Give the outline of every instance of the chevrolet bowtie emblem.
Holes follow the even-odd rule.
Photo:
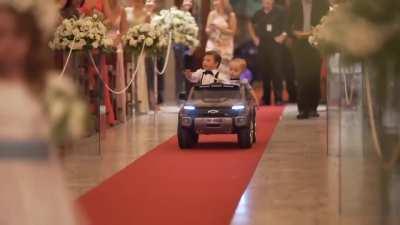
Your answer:
[[[216,114],[220,112],[217,110],[209,110],[208,113],[211,114]]]

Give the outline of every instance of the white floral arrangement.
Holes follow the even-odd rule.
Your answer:
[[[336,16],[339,6],[340,5],[337,5],[330,7],[329,13],[323,17],[322,18],[320,22],[317,26],[313,28],[312,33],[308,38],[308,42],[314,47],[318,49],[324,54],[329,54],[329,53],[337,51],[338,50],[328,42],[326,36],[327,36],[326,29],[331,26],[329,25],[330,21],[332,17]]]
[[[145,23],[143,24],[137,25],[130,28],[127,32],[122,38],[123,44],[127,50],[132,52],[137,55],[141,52],[144,47],[145,52],[153,55],[158,54],[165,50],[168,44],[167,35],[153,25],[149,23]]]
[[[163,10],[157,15],[153,16],[151,23],[159,30],[163,30],[165,32],[170,32],[172,35],[172,41],[176,44],[181,44],[186,46],[192,49],[198,47],[199,43],[198,36],[199,28],[196,22],[194,17],[188,12],[183,11],[173,7],[167,10]]]
[[[66,141],[75,140],[80,138],[85,134],[87,126],[88,112],[86,103],[82,99],[77,88],[71,80],[66,78],[60,78],[55,74],[50,73],[47,82],[45,96],[45,109],[48,114],[51,127],[51,132],[52,138],[57,144],[61,144]]]
[[[59,9],[55,1],[33,0],[0,0],[0,5],[5,5],[10,7],[19,13],[24,13],[31,12],[35,17],[37,21],[38,25],[42,32],[42,33],[46,38],[51,36],[52,33],[57,25],[59,14],[58,15]]]
[[[113,40],[107,37],[107,28],[103,23],[100,16],[96,14],[95,15],[82,17],[78,19],[73,18],[69,19],[64,19],[58,27],[55,32],[53,40],[49,43],[49,47],[53,50],[66,50],[70,49],[75,50],[103,49],[109,50],[113,48]]]

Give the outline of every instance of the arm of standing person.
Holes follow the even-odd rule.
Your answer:
[[[111,9],[109,2],[109,0],[105,0],[101,1],[103,2],[103,8],[105,20],[104,21],[105,24],[108,25],[112,24],[113,16],[114,18],[113,11]]]
[[[117,40],[115,42],[118,44],[122,42],[122,36],[127,32],[128,28],[127,18],[125,10],[122,8],[121,7],[120,15],[119,32],[118,37],[117,35]]]
[[[230,35],[235,35],[237,30],[237,21],[236,16],[234,12],[232,12],[229,17],[229,27],[225,29],[223,28],[218,28],[220,29],[222,33]]]
[[[245,83],[244,82],[246,89],[250,94],[255,103],[257,109],[259,109],[260,103],[259,105],[259,101],[256,94],[254,90],[251,86],[250,83],[246,82]]]
[[[252,89],[251,88],[250,93],[252,97],[255,102],[256,108],[259,109],[260,108],[260,104],[257,96],[254,90]]]
[[[122,9],[121,15],[121,19],[120,24],[121,35],[126,34],[129,28],[129,25],[128,24],[126,11]]]
[[[210,36],[211,33],[215,31],[215,26],[216,25],[212,24],[212,20],[214,15],[214,11],[211,11],[208,16],[207,19],[206,27],[205,30],[208,36]]]
[[[280,25],[282,32],[282,33],[274,38],[277,43],[280,44],[284,44],[285,40],[286,41],[288,33],[288,17],[287,10],[282,8],[280,11],[280,18],[279,16]]]
[[[291,36],[296,38],[297,39],[307,39],[311,34],[311,32],[305,32],[301,30],[296,30],[295,26],[294,28],[295,21],[299,15],[297,15],[300,8],[301,9],[302,8],[301,3],[302,5],[301,1],[292,1],[290,5],[289,15],[288,20],[289,28],[289,32]]]
[[[248,30],[253,42],[255,46],[259,46],[260,44],[260,38],[257,36],[254,25],[254,17],[253,20],[248,23]]]

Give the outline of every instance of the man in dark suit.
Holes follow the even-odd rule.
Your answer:
[[[288,30],[287,15],[285,9],[274,4],[274,0],[262,0],[263,9],[259,10],[252,19],[249,29],[250,34],[254,43],[258,48],[259,71],[262,75],[264,86],[263,100],[265,105],[270,105],[271,82],[272,80],[275,99],[275,103],[278,105],[282,104],[282,91],[283,87],[282,83],[283,75],[283,48],[287,35]]]
[[[294,37],[294,41],[292,47],[298,84],[298,107],[299,113],[297,117],[299,119],[306,119],[310,117],[318,117],[317,108],[319,104],[320,96],[320,81],[321,61],[321,57],[317,49],[313,48],[308,41],[310,35],[313,28],[320,23],[321,18],[329,11],[329,4],[328,0],[292,0],[291,2],[289,19],[290,35]]]

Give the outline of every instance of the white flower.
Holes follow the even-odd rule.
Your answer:
[[[193,48],[197,47],[199,43],[198,39],[198,35],[199,29],[194,18],[190,13],[182,11],[174,7],[168,10],[162,10],[159,15],[153,17],[151,22],[157,29],[159,32],[164,33],[171,32],[173,41],[178,44],[182,44],[187,46]]]
[[[130,39],[129,44],[130,46],[135,47],[136,47],[138,42],[136,42],[138,41],[134,39]]]
[[[67,119],[67,124],[69,132],[69,135],[74,139],[80,138],[84,133],[85,131],[85,126],[83,125],[87,114],[86,105],[81,101],[75,101],[71,103],[69,115]]]
[[[149,38],[146,38],[145,41],[146,46],[150,47],[151,46],[152,46],[154,42],[153,39]]]
[[[96,41],[92,43],[92,47],[95,49],[99,48],[100,45],[98,41]]]
[[[138,39],[140,40],[138,41],[142,41],[145,40],[146,36],[145,38],[145,35],[139,35]]]
[[[81,137],[86,128],[85,123],[87,116],[87,110],[86,105],[77,93],[80,93],[72,81],[64,77],[60,79],[59,77],[54,74],[49,74],[45,92],[45,108],[49,116],[50,122],[52,129],[52,133],[57,141],[68,139],[70,138],[75,139]]]
[[[57,29],[54,35],[54,38],[49,45],[52,49],[62,49],[71,48],[75,50],[80,50],[85,47],[90,48],[106,48],[110,46],[108,41],[104,41],[107,35],[106,34],[107,31],[104,25],[100,20],[96,20],[92,17],[89,16],[78,19],[67,19],[63,20],[61,24]]]

